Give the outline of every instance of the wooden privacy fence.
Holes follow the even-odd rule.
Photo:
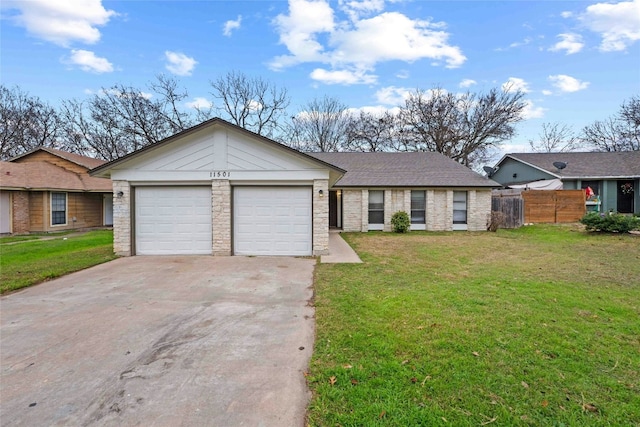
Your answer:
[[[530,190],[521,192],[524,202],[524,217],[525,223],[558,223],[577,222],[583,217],[586,212],[586,198],[584,190]]]
[[[506,190],[494,190],[492,194],[492,211],[502,212],[504,219],[503,228],[516,228],[529,223],[557,223],[578,222],[586,212],[586,198],[584,190],[532,190],[508,189]]]
[[[492,212],[500,212],[502,215],[502,224],[499,225],[503,228],[517,228],[523,225],[524,221],[524,201],[521,196],[521,190],[494,190],[492,193]]]

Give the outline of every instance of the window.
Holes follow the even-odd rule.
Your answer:
[[[466,229],[467,219],[467,191],[453,191],[453,219],[454,229]],[[457,228],[456,225],[460,225]],[[465,227],[461,227],[462,224]]]
[[[67,199],[67,193],[51,193],[51,225],[66,225]]]
[[[380,190],[370,190],[369,193],[369,208],[368,217],[370,226],[369,229],[376,230],[382,230],[384,223],[384,191]]]
[[[426,191],[421,191],[411,190],[411,225],[425,224],[426,214],[425,216],[426,204]],[[414,229],[417,229],[414,225],[413,230]]]

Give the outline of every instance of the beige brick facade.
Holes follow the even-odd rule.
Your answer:
[[[313,189],[313,212],[312,216],[313,238],[313,256],[328,254],[329,248],[329,193],[328,180],[314,180]]]
[[[131,210],[131,188],[128,181],[117,181],[113,180],[113,213],[114,245],[114,254],[121,256],[128,256],[132,255],[131,250],[132,247],[131,224],[132,215]],[[117,195],[122,191],[122,196]]]
[[[213,255],[224,256],[228,256],[232,254],[231,219],[231,188],[229,180],[220,180],[214,179],[212,183],[212,251]]]
[[[430,231],[451,231],[453,227],[453,190],[426,189],[426,229]],[[368,232],[368,189],[348,189],[342,190],[343,232]],[[467,229],[471,231],[479,231],[486,230],[486,222],[491,209],[491,189],[484,190],[467,190],[467,210],[468,214]],[[410,214],[411,208],[411,190],[405,189],[386,189],[385,194],[385,217],[384,231],[391,231],[391,217],[395,212],[404,211]]]

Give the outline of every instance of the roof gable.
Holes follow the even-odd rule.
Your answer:
[[[431,152],[376,152],[372,153],[356,152],[349,153],[340,152],[336,153],[309,153],[313,156],[338,166],[347,171],[345,175],[336,183],[336,187],[500,187],[498,183],[486,178],[455,161],[439,153]]]
[[[226,170],[230,171],[293,170],[329,169],[340,174],[344,172],[336,166],[326,163],[279,143],[251,132],[220,119],[215,118],[116,160],[94,169],[90,174],[98,176],[109,176],[113,171],[126,170],[165,171],[199,171]]]
[[[71,163],[82,167],[86,170],[94,168],[106,163],[104,160],[97,159],[81,155],[47,147],[37,147],[21,155],[15,157],[9,160],[11,162],[23,162],[31,160],[37,161],[41,161],[41,154],[46,153]]]

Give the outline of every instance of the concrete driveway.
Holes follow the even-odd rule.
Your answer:
[[[4,426],[22,425],[231,426],[302,426],[309,395],[303,375],[312,351],[313,337],[313,308],[309,306],[314,259],[192,256],[188,257],[137,257],[123,258],[0,298],[0,424]]]

